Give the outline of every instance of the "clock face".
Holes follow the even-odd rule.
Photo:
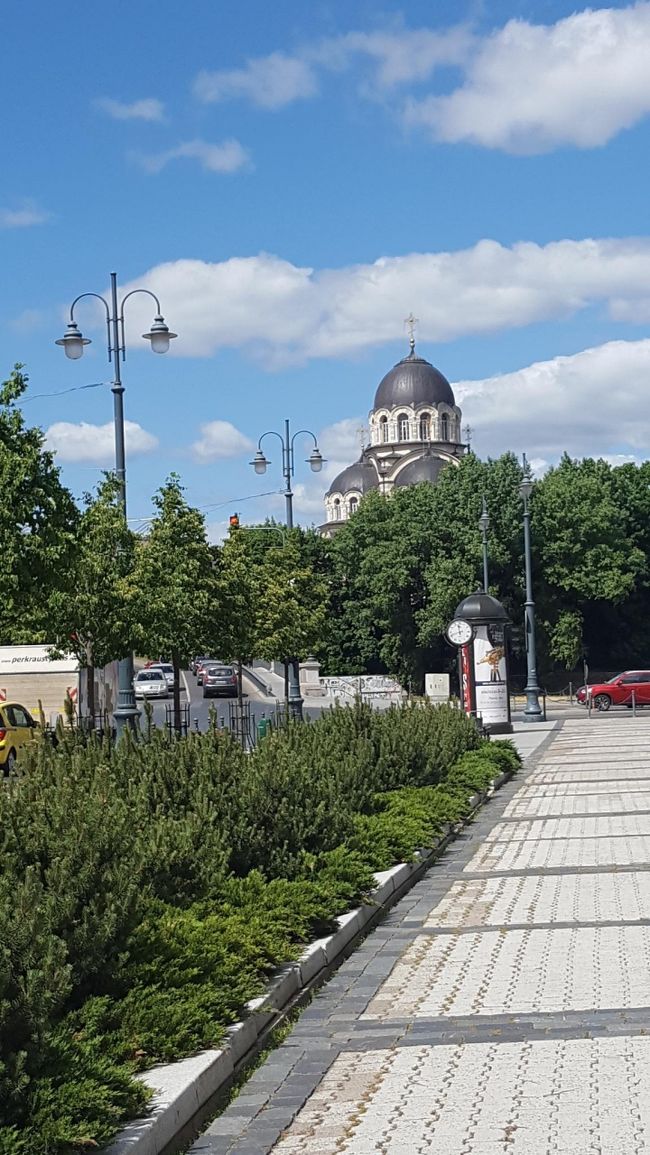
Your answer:
[[[453,645],[460,646],[466,645],[471,639],[473,635],[473,629],[469,622],[462,619],[454,619],[449,625],[447,629],[447,636],[449,640]]]

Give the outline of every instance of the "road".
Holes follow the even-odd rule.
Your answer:
[[[181,702],[184,706],[189,700],[189,726],[202,732],[209,728],[211,711],[216,712],[218,726],[229,727],[230,709],[234,699],[216,698],[203,699],[202,687],[197,686],[195,675],[186,670],[182,673]],[[251,704],[251,727],[255,729],[262,718],[273,718],[278,704],[278,699],[268,697],[259,690],[252,681],[244,676],[244,701]],[[166,717],[172,710],[172,697],[165,702],[153,702],[154,718],[155,724],[161,727],[165,725]],[[314,719],[322,713],[323,706],[310,704],[303,706],[304,715]]]

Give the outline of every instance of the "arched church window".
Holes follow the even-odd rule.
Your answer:
[[[349,509],[350,515],[354,514],[357,511],[359,502],[357,496],[352,496],[349,501]]]
[[[334,520],[341,520],[341,503],[338,498],[334,500]]]
[[[420,440],[425,441],[430,440],[431,434],[431,421],[430,414],[426,413],[421,415],[419,423],[419,434]]]
[[[441,416],[441,440],[445,441],[449,440],[449,419],[447,414],[443,413]]]
[[[398,441],[405,441],[409,440],[409,419],[407,415],[402,413],[397,417],[398,433]]]
[[[380,417],[379,427],[380,431],[380,442],[385,444],[388,440],[388,418],[384,415]]]

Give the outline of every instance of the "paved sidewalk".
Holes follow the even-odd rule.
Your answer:
[[[577,1155],[650,1155],[650,720],[609,716],[566,722],[528,762],[524,772],[500,792],[419,884],[402,900],[315,997],[287,1039],[254,1074],[239,1096],[191,1148],[195,1155],[376,1155],[549,1155],[560,1151]]]

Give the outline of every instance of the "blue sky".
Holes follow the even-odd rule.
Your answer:
[[[5,63],[0,78],[5,178],[0,196],[0,341],[4,371],[21,359],[31,375],[28,417],[46,430],[74,492],[90,489],[112,458],[112,400],[108,386],[80,390],[79,386],[110,381],[101,321],[91,303],[80,305],[76,320],[93,342],[80,362],[69,362],[52,342],[64,329],[66,306],[79,292],[105,292],[113,268],[125,289],[144,286],[159,294],[165,319],[179,335],[168,357],[153,356],[139,336],[152,320],[146,297],[127,302],[128,355],[125,371],[130,516],[149,516],[151,494],[173,469],[181,474],[190,500],[204,508],[214,536],[234,508],[248,521],[282,511],[281,498],[254,496],[282,487],[276,445],[269,440],[270,473],[258,479],[247,464],[260,434],[290,420],[317,432],[329,463],[324,475],[312,477],[297,443],[297,510],[303,523],[321,522],[321,494],[335,470],[353,459],[378,380],[407,349],[403,319],[412,309],[419,319],[418,348],[453,381],[479,454],[524,450],[542,464],[564,451],[644,459],[650,442],[647,396],[650,376],[650,238],[647,225],[650,92],[650,2],[581,10],[559,0],[391,4],[242,0],[237,6],[201,0],[179,4],[118,0],[108,6],[4,0],[0,22]]]

